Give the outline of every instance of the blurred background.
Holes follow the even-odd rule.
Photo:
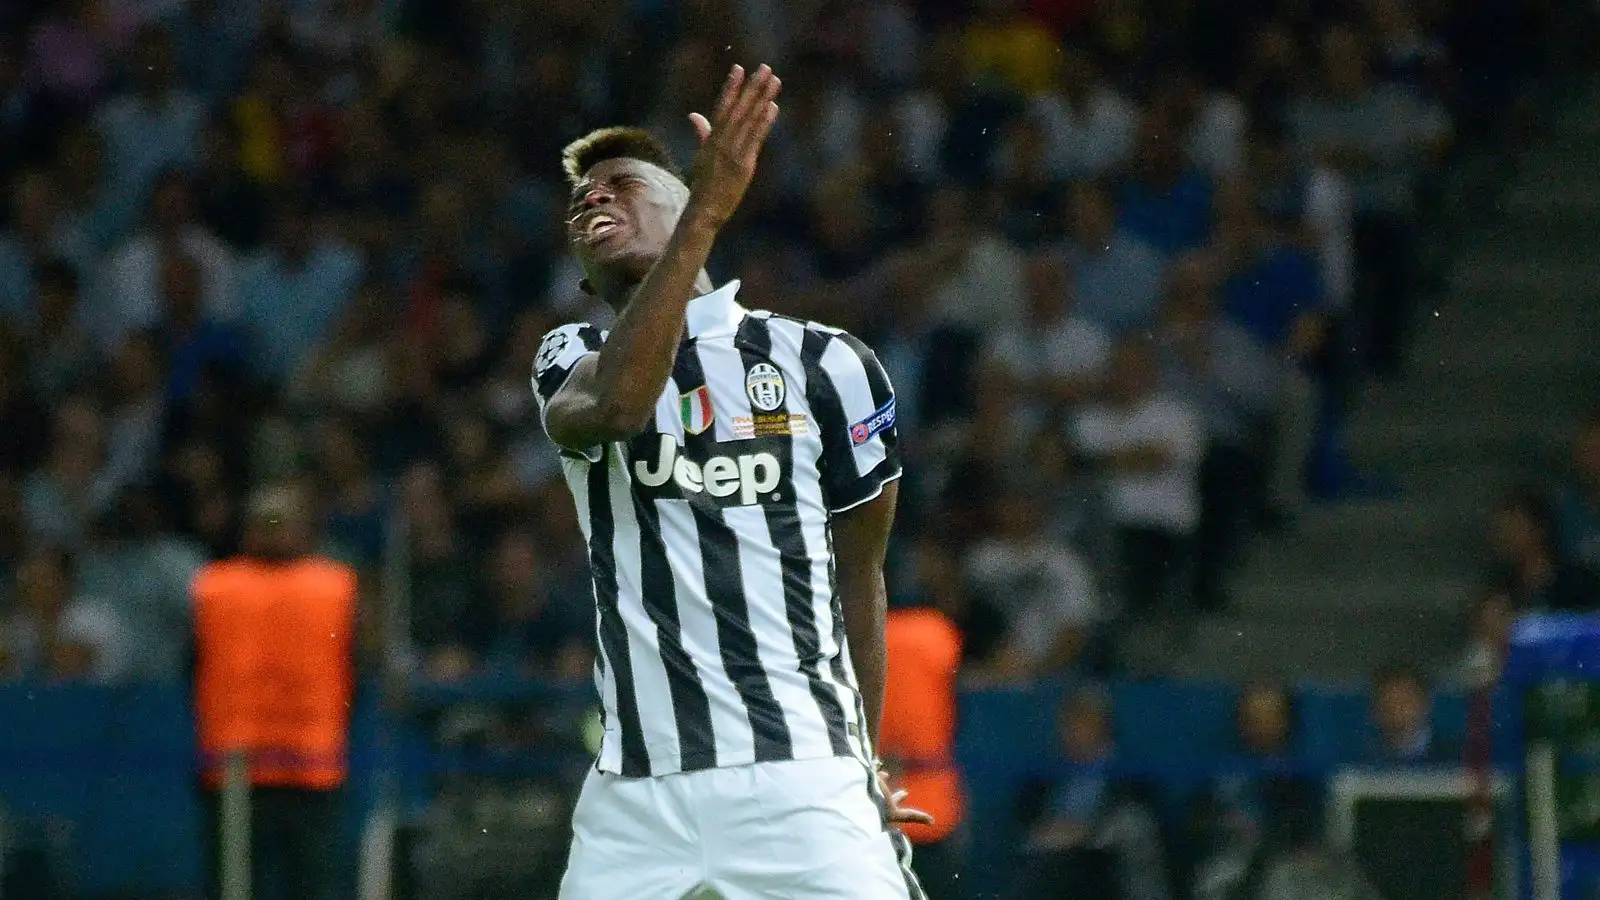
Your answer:
[[[1600,256],[1600,98],[1595,79],[1597,5],[1576,0],[9,0],[0,11],[0,581],[0,897],[197,898],[202,885],[190,699],[190,581],[204,564],[237,553],[244,497],[253,484],[296,478],[315,496],[321,553],[358,569],[361,589],[344,897],[552,897],[593,724],[591,600],[577,520],[528,388],[532,356],[546,328],[611,315],[585,298],[562,242],[560,147],[594,126],[644,123],[688,161],[694,146],[686,112],[708,108],[729,63],[771,62],[786,81],[781,114],[746,204],[717,247],[712,279],[742,278],[741,302],[847,327],[875,347],[896,384],[907,473],[889,573],[896,606],[937,610],[960,635],[954,767],[967,799],[937,843],[960,874],[936,897],[1268,900],[1514,896],[1523,877],[1515,788],[1498,804],[1492,763],[1521,761],[1498,677],[1513,620],[1526,612],[1600,609]]]

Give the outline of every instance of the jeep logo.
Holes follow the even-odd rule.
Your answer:
[[[772,492],[780,484],[781,466],[778,458],[768,451],[734,456],[712,456],[702,465],[682,456],[680,444],[670,435],[661,434],[656,460],[637,460],[633,466],[635,479],[645,487],[658,488],[671,480],[686,494],[704,493],[715,498],[727,498],[737,495],[739,505],[754,505],[760,496]]]

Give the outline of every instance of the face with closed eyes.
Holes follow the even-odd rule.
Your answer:
[[[585,271],[590,292],[606,293],[609,288],[632,285],[641,280],[663,253],[688,197],[688,190],[675,176],[654,164],[631,158],[614,158],[595,163],[572,189],[568,210],[567,231],[569,243]]]

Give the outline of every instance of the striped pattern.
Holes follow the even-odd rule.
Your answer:
[[[872,351],[844,331],[739,306],[736,281],[689,303],[687,333],[650,427],[630,440],[599,447],[558,448],[589,547],[597,610],[597,676],[606,719],[598,769],[634,778],[756,762],[848,756],[867,761],[863,709],[849,658],[835,582],[830,517],[876,497],[901,472],[895,432],[890,425],[862,444],[851,440],[851,429],[892,401],[892,387]],[[533,377],[542,414],[580,360],[602,348],[606,335],[589,325],[567,325],[545,336]],[[784,384],[776,391],[765,366],[776,369]]]

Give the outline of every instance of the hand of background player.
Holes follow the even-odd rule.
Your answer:
[[[902,801],[908,796],[908,792],[894,787],[887,771],[880,767],[877,774],[881,790],[887,799],[887,812],[889,821],[896,824],[905,824],[910,823],[932,825],[935,821],[932,815],[922,810],[900,805]]]
[[[691,168],[689,211],[712,227],[719,228],[730,219],[743,198],[752,178],[760,151],[778,114],[776,99],[782,83],[766,64],[748,78],[742,66],[734,65],[731,70],[710,120],[698,113],[691,113],[689,117],[701,141]]]

